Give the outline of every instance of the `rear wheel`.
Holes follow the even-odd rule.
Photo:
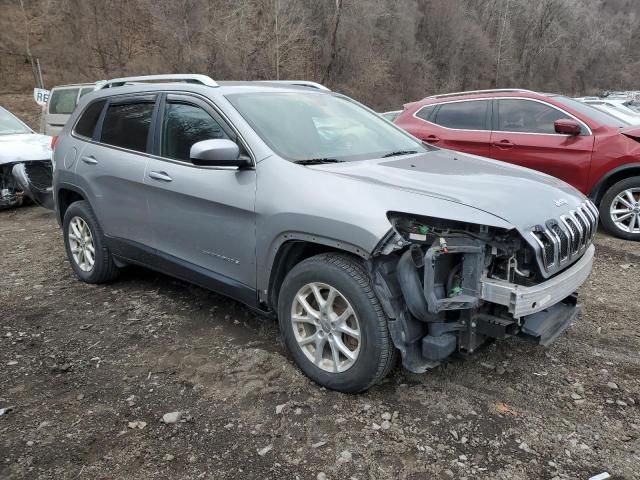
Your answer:
[[[395,363],[396,353],[388,332],[387,319],[373,290],[370,279],[359,260],[344,254],[330,253],[315,256],[301,262],[292,269],[285,279],[280,291],[278,308],[280,327],[286,344],[299,368],[313,380],[321,385],[334,390],[352,393],[364,391],[385,377]]]
[[[118,275],[119,271],[113,260],[104,240],[104,236],[97,220],[88,202],[84,201],[77,201],[70,205],[65,213],[63,223],[64,243],[68,258],[75,273],[81,280],[87,283],[103,283],[112,280]]]
[[[631,240],[640,240],[640,177],[631,177],[618,182],[609,188],[604,195],[600,204],[600,217],[603,225],[608,232],[620,238]]]

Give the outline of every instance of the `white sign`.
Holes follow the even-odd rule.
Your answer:
[[[49,90],[34,88],[34,99],[38,105],[42,106],[46,105],[47,102],[50,94]]]

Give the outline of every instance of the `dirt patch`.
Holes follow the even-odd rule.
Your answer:
[[[417,376],[398,369],[382,384],[357,397],[326,391],[309,382],[291,363],[280,341],[276,322],[260,317],[231,300],[145,269],[130,269],[111,285],[89,286],[75,279],[63,252],[61,233],[51,212],[35,207],[0,212],[0,408],[14,407],[0,417],[0,478],[15,479],[287,478],[316,479],[321,471],[329,478],[386,479],[535,479],[550,478],[583,479],[606,470],[619,479],[640,478],[640,334],[639,325],[640,245],[598,234],[595,271],[579,293],[585,310],[577,322],[548,350],[514,339],[493,344],[476,355]],[[176,424],[161,423],[163,414],[184,412]]]

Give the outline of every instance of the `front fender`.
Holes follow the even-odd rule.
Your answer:
[[[513,228],[508,222],[496,216],[473,207],[441,198],[437,198],[378,184],[366,182],[347,176],[341,176],[289,162],[274,155],[257,164],[256,221],[256,251],[257,287],[262,297],[267,292],[274,261],[281,246],[288,240],[302,240],[329,246],[353,253],[365,259],[370,257],[392,227],[387,217],[389,211],[425,216],[429,216],[508,229]]]

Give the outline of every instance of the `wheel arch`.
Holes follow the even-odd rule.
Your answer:
[[[285,277],[292,268],[303,260],[322,253],[333,252],[345,253],[365,260],[369,258],[369,253],[360,247],[344,242],[316,235],[296,233],[288,233],[282,235],[277,241],[267,266],[267,272],[263,287],[258,290],[261,303],[266,304],[270,310],[277,311],[278,294]]]
[[[611,186],[620,181],[633,176],[640,176],[640,162],[635,162],[637,163],[626,164],[611,170],[600,179],[591,190],[588,196],[600,209],[600,203],[605,193]]]
[[[88,201],[88,197],[82,189],[74,185],[66,184],[61,184],[56,188],[55,203],[56,218],[60,226],[62,226],[63,219],[66,211],[71,204],[77,201]]]

